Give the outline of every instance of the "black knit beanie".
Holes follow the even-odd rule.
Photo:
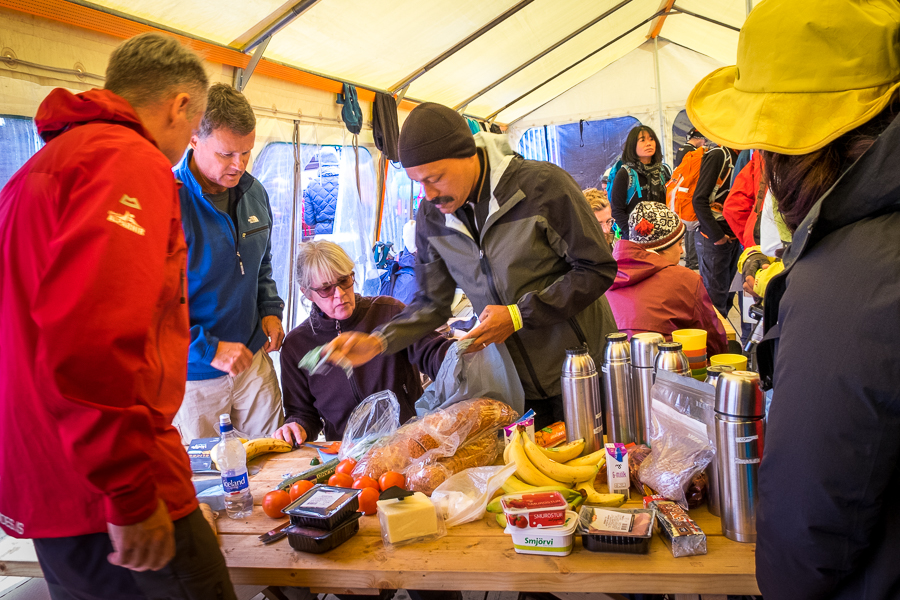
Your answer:
[[[444,159],[455,158],[466,158],[476,154],[476,147],[473,135],[465,118],[447,106],[434,103],[423,103],[413,109],[403,124],[399,139],[400,162],[404,168],[414,167]]]

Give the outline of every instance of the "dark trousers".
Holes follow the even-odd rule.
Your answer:
[[[699,266],[695,239],[698,234],[696,230],[686,230],[684,238],[684,259],[686,267],[693,270],[698,270]]]
[[[695,237],[696,247],[699,263],[699,271],[706,289],[714,306],[723,316],[727,318],[731,295],[729,291],[737,269],[737,263],[741,249],[740,244],[734,240],[718,246],[698,231]]]
[[[535,410],[534,424],[535,432],[554,423],[560,421],[564,421],[564,415],[561,395],[557,395],[546,399],[525,400],[524,405],[526,412],[530,409]]]
[[[137,572],[110,564],[106,558],[113,550],[108,534],[100,533],[69,537],[34,539],[34,546],[53,600],[207,600],[237,600],[224,559],[211,528],[198,509],[189,515],[174,522],[176,549],[175,557],[162,570]]]

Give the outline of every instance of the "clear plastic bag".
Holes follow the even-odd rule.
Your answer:
[[[650,439],[652,451],[642,462],[639,471],[640,481],[664,496],[679,503],[685,509],[689,508],[686,492],[692,481],[715,458],[715,447],[711,440],[705,423],[682,412],[691,413],[691,407],[697,405],[697,400],[681,381],[659,376],[651,391],[652,406]]]
[[[433,384],[428,387],[416,403],[417,414],[421,416],[437,408],[446,408],[462,400],[481,397],[492,398],[506,403],[520,414],[524,411],[524,392],[512,359],[504,344],[491,344],[479,352],[465,353],[472,341],[468,339],[455,342],[448,350]]]
[[[479,519],[484,515],[488,503],[503,484],[516,470],[516,464],[501,466],[486,466],[466,469],[452,476],[435,489],[431,496],[435,503],[440,505],[444,513],[446,526],[450,527]]]
[[[369,396],[353,410],[348,420],[342,440],[341,446],[338,457],[342,460],[349,457],[357,460],[361,457],[374,445],[380,440],[394,433],[400,427],[399,418],[400,407],[395,395],[390,389]]]

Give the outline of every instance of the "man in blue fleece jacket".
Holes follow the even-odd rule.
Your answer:
[[[174,421],[185,444],[196,438],[218,436],[218,415],[229,413],[235,429],[245,438],[268,436],[280,426],[283,419],[280,388],[268,352],[279,350],[284,336],[281,322],[284,305],[272,277],[271,250],[272,214],[265,188],[246,171],[255,138],[255,117],[246,97],[225,84],[210,87],[207,109],[198,131],[192,136],[189,150],[174,172],[183,185],[180,190],[183,229],[188,246],[188,297],[191,329],[187,384],[184,401]]]

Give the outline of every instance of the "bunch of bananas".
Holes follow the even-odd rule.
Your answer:
[[[252,459],[264,454],[289,452],[294,449],[291,443],[273,438],[260,438],[252,440],[248,440],[241,438],[240,440],[245,448],[248,463]],[[218,462],[221,441],[210,450],[210,456],[216,469],[219,469]]]
[[[553,449],[544,449],[533,442],[522,430],[517,428],[510,443],[504,451],[505,464],[516,463],[516,474],[504,483],[503,490],[507,493],[515,493],[541,491],[548,487],[561,488],[567,490],[573,487],[584,497],[587,504],[601,506],[614,507],[621,506],[626,498],[621,494],[603,494],[594,489],[594,480],[600,469],[606,462],[604,449],[579,458],[584,446],[584,440],[580,439]]]

